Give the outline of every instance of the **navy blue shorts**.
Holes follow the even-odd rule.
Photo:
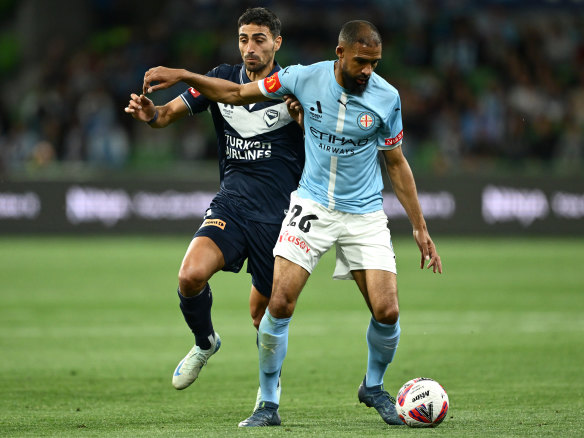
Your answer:
[[[209,237],[219,248],[224,255],[225,265],[222,270],[236,273],[240,271],[247,257],[247,272],[251,274],[253,286],[264,296],[270,297],[272,287],[274,264],[273,249],[279,234],[281,224],[262,223],[249,220],[239,214],[237,209],[215,198],[207,211],[203,222],[194,237],[203,236]]]

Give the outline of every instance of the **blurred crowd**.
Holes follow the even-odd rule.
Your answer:
[[[462,172],[533,171],[563,175],[581,174],[584,169],[584,3],[577,1],[458,1],[407,0],[351,2],[347,1],[245,2],[236,1],[174,0],[163,2],[124,0],[54,1],[70,10],[64,19],[58,5],[38,0],[0,2],[0,175],[31,174],[47,169],[131,169],[146,166],[163,167],[216,157],[215,135],[209,116],[191,117],[163,130],[154,130],[123,113],[130,93],[140,91],[144,72],[152,66],[163,65],[204,73],[220,63],[239,63],[236,20],[246,7],[261,4],[277,12],[283,24],[283,45],[276,59],[283,65],[332,59],[340,26],[349,19],[367,19],[378,25],[383,37],[383,59],[377,71],[399,90],[403,103],[404,150],[413,167],[441,174]],[[152,96],[161,105],[185,89],[181,84]]]

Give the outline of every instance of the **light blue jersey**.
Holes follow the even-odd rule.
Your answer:
[[[383,184],[378,150],[388,150],[400,146],[403,134],[400,97],[396,89],[378,75],[373,72],[363,95],[351,94],[337,83],[334,73],[334,61],[325,61],[307,66],[290,66],[259,82],[260,91],[267,97],[280,98],[286,94],[294,94],[304,108],[305,146],[306,161],[297,193],[299,197],[311,199],[326,207],[349,213],[366,213],[382,210],[382,194]]]

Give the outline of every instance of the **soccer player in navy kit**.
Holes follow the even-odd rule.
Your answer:
[[[195,345],[178,365],[173,375],[172,383],[176,389],[183,389],[192,384],[207,361],[221,346],[220,336],[214,330],[211,318],[212,296],[208,281],[218,270],[239,272],[246,258],[252,279],[250,298],[250,311],[253,322],[257,329],[268,303],[272,287],[274,259],[272,252],[292,191],[297,188],[304,161],[303,135],[300,126],[293,120],[281,99],[242,106],[225,105],[212,102],[192,87],[164,106],[155,106],[152,101],[143,95],[132,94],[126,112],[155,128],[162,128],[184,116],[210,109],[217,135],[220,175],[220,189],[207,211],[203,222],[189,246],[180,267],[178,295],[182,312],[195,337]],[[280,34],[281,25],[278,17],[266,8],[251,8],[238,19],[239,46],[243,60],[239,65],[220,65],[206,75],[240,84],[260,80],[280,70],[274,56],[282,41]]]
[[[433,272],[442,273],[441,259],[429,234],[421,209],[412,172],[402,152],[401,102],[397,90],[374,72],[382,53],[381,37],[375,26],[365,21],[350,21],[342,27],[336,52],[338,59],[305,66],[290,66],[257,83],[237,85],[188,72],[158,67],[146,72],[144,88],[149,92],[183,81],[193,86],[213,100],[234,104],[256,102],[294,94],[304,109],[304,124],[306,161],[298,190],[291,195],[290,207],[274,249],[275,261],[273,288],[269,306],[259,326],[259,342],[261,401],[251,417],[239,423],[241,427],[279,425],[277,387],[278,377],[287,349],[289,323],[299,295],[313,269],[322,255],[335,244],[337,259],[334,278],[355,280],[372,315],[366,333],[368,349],[367,371],[358,391],[359,402],[376,409],[385,422],[391,425],[403,425],[394,406],[395,400],[384,390],[383,377],[396,352],[400,334],[395,256],[382,204],[381,160],[385,165],[394,191],[408,215],[413,228],[413,235],[421,254],[420,267],[432,268]]]

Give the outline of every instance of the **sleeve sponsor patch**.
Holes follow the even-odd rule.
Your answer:
[[[399,132],[399,133],[396,137],[392,138],[385,138],[385,145],[387,146],[391,146],[400,142],[403,138],[403,130]]]
[[[191,94],[193,98],[196,98],[200,96],[202,94],[192,87],[191,86],[188,90],[190,94]]]
[[[207,226],[215,226],[221,228],[222,230],[225,228],[226,224],[227,223],[220,219],[205,219],[200,228]]]
[[[272,75],[264,79],[264,86],[267,92],[272,93],[277,91],[281,86],[281,84],[279,80],[278,72],[277,72]]]

